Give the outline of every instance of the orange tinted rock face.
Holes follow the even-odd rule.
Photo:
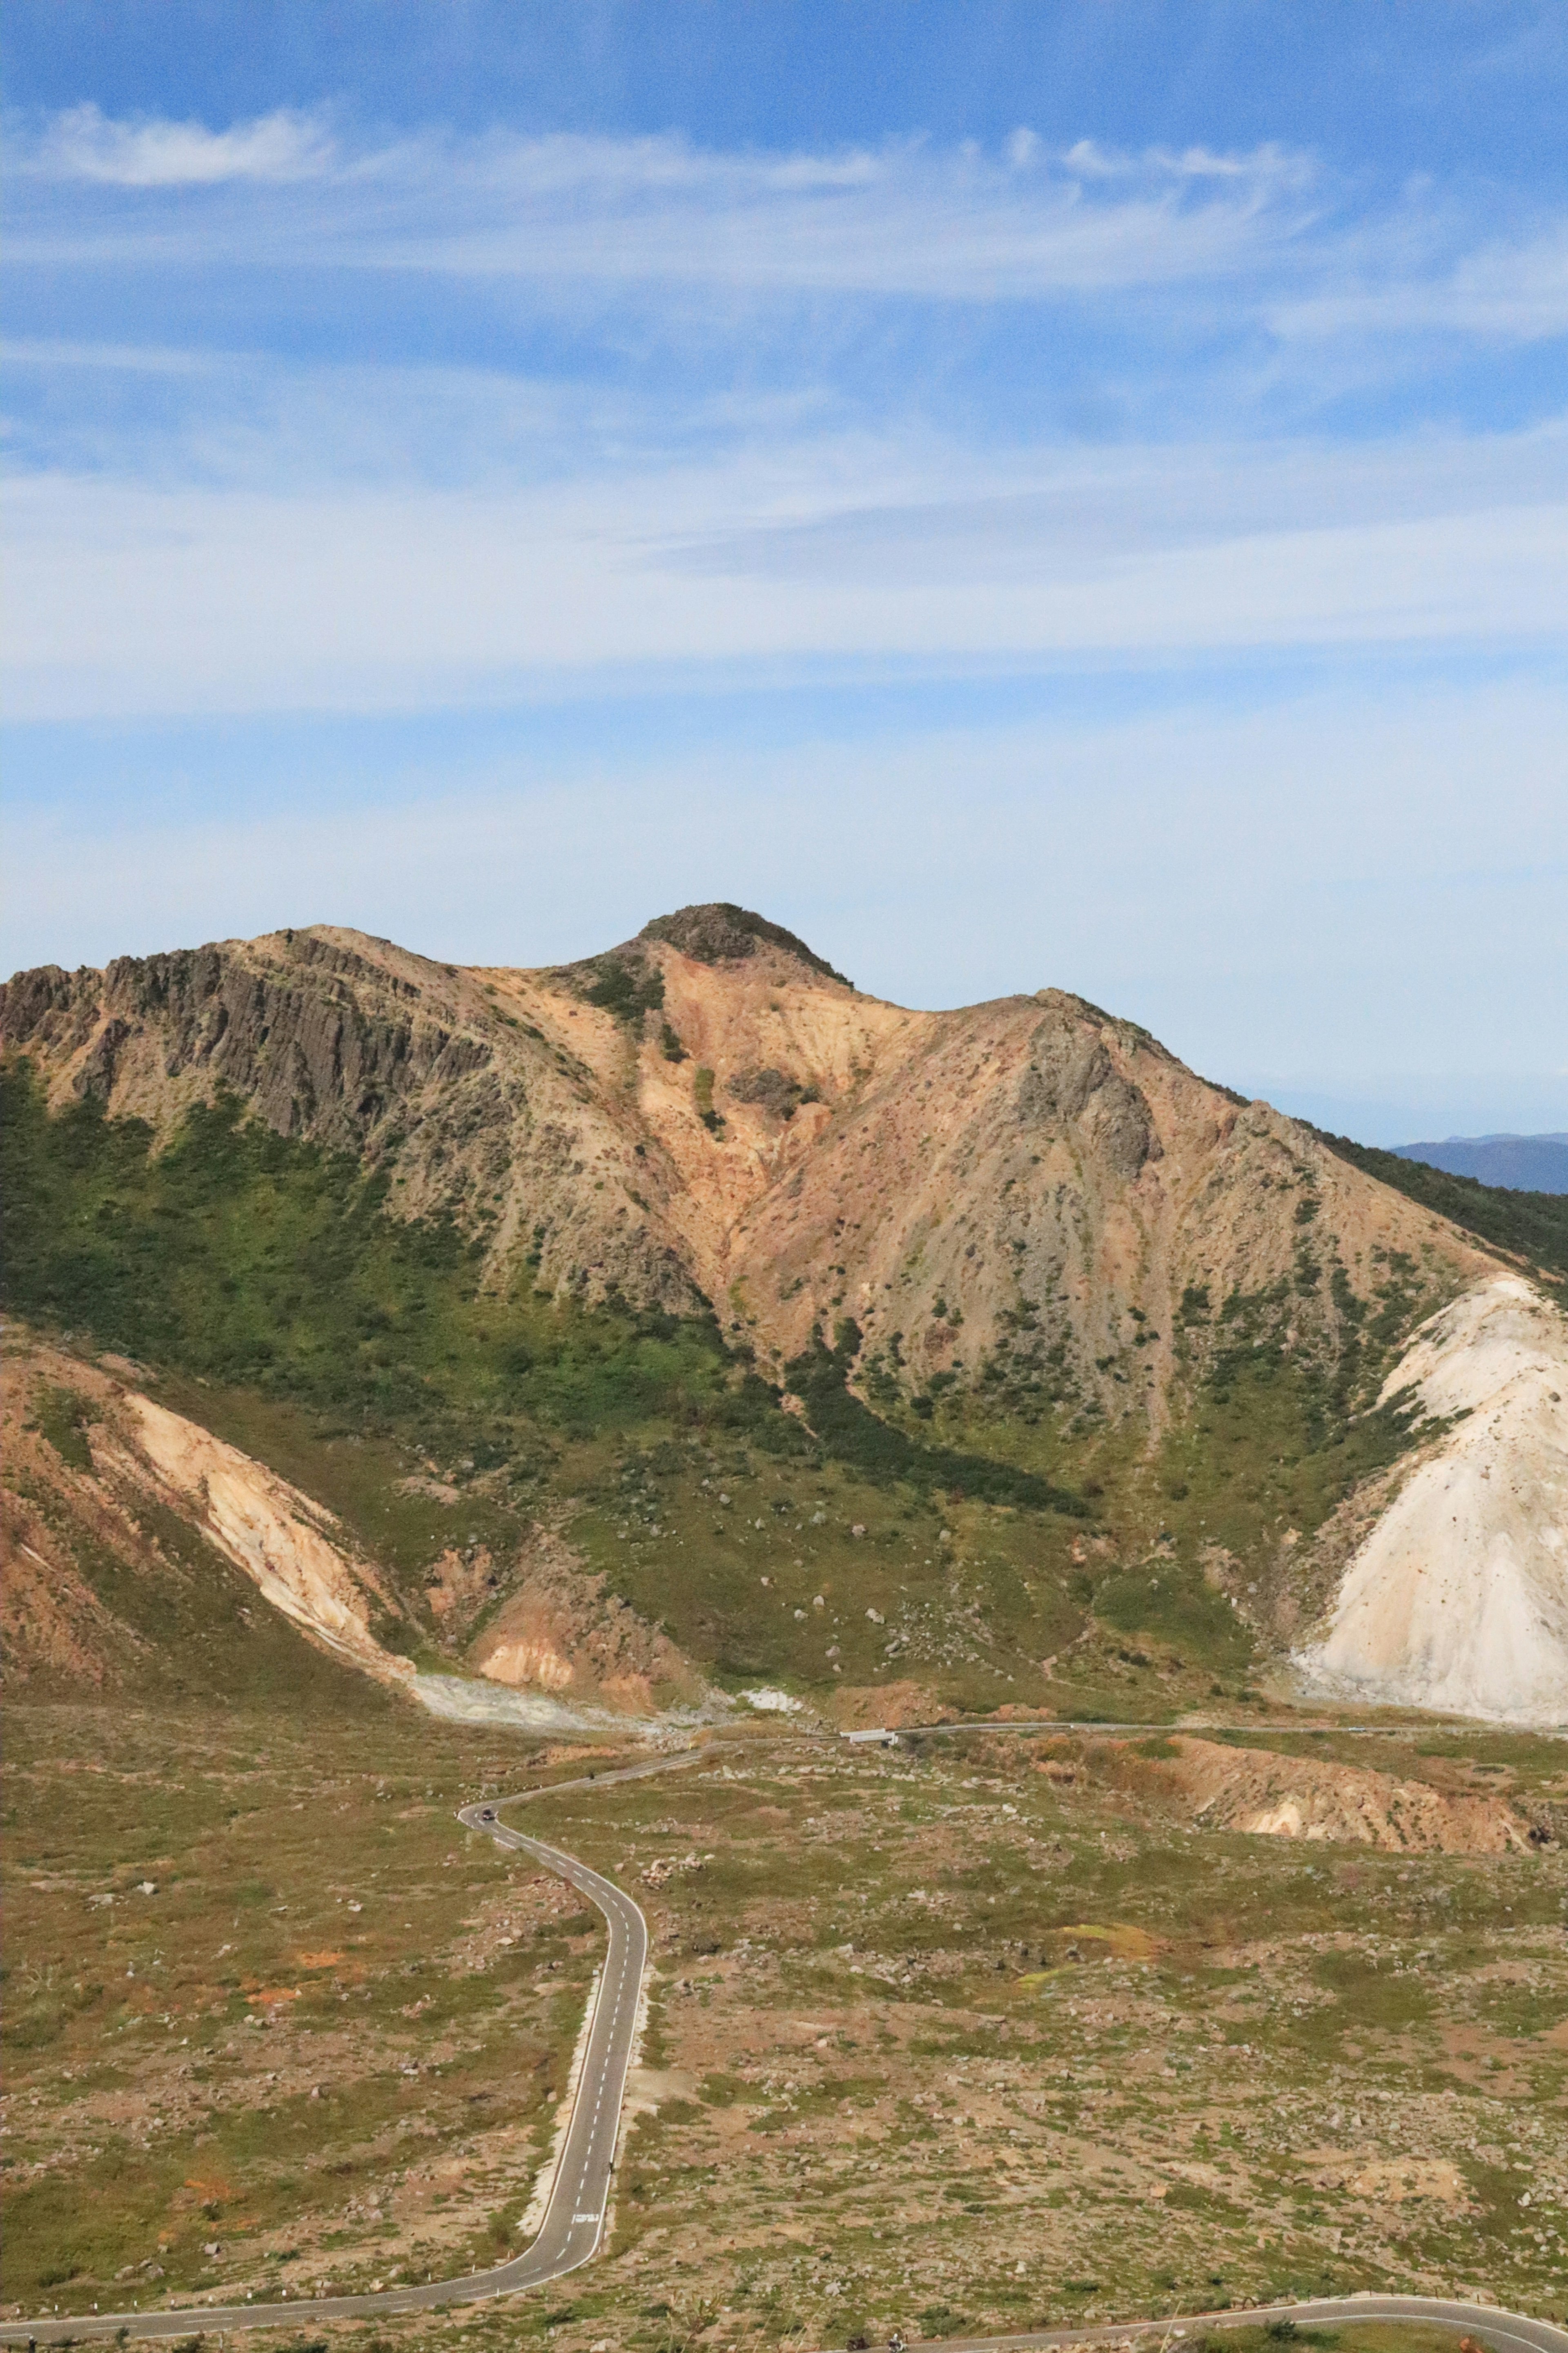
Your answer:
[[[700,1697],[703,1681],[674,1643],[650,1627],[613,1593],[603,1576],[587,1573],[570,1547],[548,1529],[538,1527],[519,1566],[519,1582],[469,1650],[469,1662],[484,1678],[514,1689],[537,1691],[635,1715],[647,1715],[658,1702]]]
[[[1194,1820],[1206,1827],[1312,1841],[1360,1844],[1383,1851],[1500,1853],[1528,1850],[1531,1826],[1504,1799],[1489,1794],[1442,1790],[1424,1783],[1342,1763],[1226,1746],[1185,1736],[1175,1741],[1176,1758],[1152,1769],[1154,1778],[1164,1780],[1194,1802]]]
[[[414,1670],[374,1639],[369,1620],[392,1598],[375,1566],[353,1546],[333,1515],[259,1462],[110,1375],[53,1349],[12,1339],[5,1389],[5,1453],[10,1482],[0,1507],[4,1548],[4,1624],[6,1673],[56,1673],[99,1684],[133,1664],[146,1644],[106,1607],[74,1565],[75,1546],[85,1538],[140,1567],[153,1565],[160,1549],[138,1516],[143,1504],[167,1507],[253,1582],[260,1597],[333,1656],[394,1687],[406,1682]],[[27,1409],[39,1384],[53,1382],[82,1401],[90,1412],[80,1466],[65,1464],[40,1440]],[[41,1497],[52,1489],[66,1510],[42,1508],[19,1488]]]
[[[1456,1291],[1494,1264],[1451,1227],[1337,1159],[1294,1121],[1205,1083],[1139,1029],[1054,988],[947,1012],[913,1012],[858,993],[791,936],[732,907],[684,909],[605,956],[563,969],[450,968],[356,933],[322,926],[68,976],[50,970],[19,976],[0,992],[0,1043],[31,1054],[58,1100],[88,1091],[162,1127],[223,1085],[245,1095],[269,1126],[355,1150],[373,1163],[398,1138],[394,1207],[406,1214],[491,1215],[489,1261],[497,1276],[531,1250],[543,1287],[689,1311],[705,1302],[774,1369],[847,1318],[906,1389],[939,1373],[967,1383],[1015,1318],[1107,1409],[1163,1417],[1183,1294],[1262,1291],[1291,1271],[1303,1202],[1356,1297],[1371,1294],[1375,1250],[1425,1254]]]

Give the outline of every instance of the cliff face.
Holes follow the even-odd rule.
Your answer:
[[[8,1329],[0,1419],[6,1478],[0,1489],[0,1672],[17,1684],[132,1688],[172,1670],[194,1691],[226,1695],[310,1673],[311,1654],[448,1715],[458,1669],[482,1678],[474,1721],[529,1722],[481,1689],[538,1689],[597,1721],[653,1711],[660,1700],[701,1706],[707,1689],[674,1644],[603,1588],[547,1527],[537,1527],[513,1557],[447,1546],[427,1568],[423,1597],[377,1562],[335,1514],[244,1451],[140,1391],[124,1359],[89,1364]],[[447,1672],[422,1673],[387,1638],[420,1637]],[[314,1683],[331,1694],[334,1680],[316,1667]]]
[[[91,1095],[115,1118],[140,1118],[166,1132],[194,1103],[230,1092],[271,1130],[392,1168],[394,1205],[409,1217],[447,1210],[468,1228],[491,1235],[500,1257],[533,1235],[535,1204],[549,1205],[552,1245],[544,1279],[597,1295],[616,1287],[634,1298],[687,1310],[699,1303],[686,1271],[636,1215],[601,1216],[577,1197],[577,1179],[613,1145],[614,1132],[574,1055],[497,1008],[477,977],[353,933],[320,927],[147,958],[119,958],[102,972],[30,971],[0,987],[0,1050],[25,1051],[47,1077],[54,1103]]]
[[[1519,1278],[1503,1276],[1473,1289],[1426,1325],[1389,1377],[1386,1388],[1413,1390],[1439,1431],[1349,1563],[1321,1638],[1300,1661],[1312,1684],[1338,1695],[1508,1720],[1561,1722],[1568,1718],[1568,1322]]]
[[[1058,989],[933,1014],[864,996],[788,933],[731,906],[685,908],[618,947],[564,968],[455,968],[325,926],[73,973],[34,971],[0,988],[0,1050],[29,1059],[56,1107],[87,1099],[171,1136],[194,1105],[226,1093],[267,1128],[379,1171],[395,1214],[451,1217],[478,1247],[472,1258],[421,1235],[420,1259],[461,1261],[446,1292],[321,1273],[337,1318],[298,1336],[300,1227],[275,1228],[241,1282],[246,1235],[229,1231],[218,1260],[187,1255],[204,1336],[234,1309],[239,1381],[374,1409],[404,1451],[367,1527],[372,1552],[411,1489],[465,1513],[461,1532],[408,1535],[404,1619],[491,1683],[637,1706],[708,1672],[816,1674],[825,1690],[876,1689],[919,1656],[934,1673],[1000,1676],[1013,1700],[1062,1674],[1197,1678],[1255,1646],[1337,1690],[1534,1719],[1552,1712],[1564,1639],[1563,1314],[1455,1226],[1338,1156],[1292,1120],[1205,1083],[1140,1029]],[[77,1200],[66,1321],[92,1327],[97,1282],[147,1297],[164,1216],[208,1214],[152,1206],[117,1259],[113,1188]],[[713,1315],[773,1379],[772,1398],[700,1332],[564,1312],[609,1301]],[[216,1521],[206,1466],[204,1539],[254,1575],[239,1522]],[[772,1470],[719,1451],[716,1432],[745,1424]],[[815,1451],[811,1509],[775,1465]],[[31,1162],[37,1247],[46,1252],[52,1193]],[[51,1129],[59,1181],[82,1138]],[[140,1463],[162,1425],[144,1415],[132,1450]],[[1514,1385],[1517,1322],[1535,1352]]]
[[[33,1058],[57,1102],[86,1094],[164,1131],[196,1100],[231,1090],[268,1126],[390,1168],[392,1201],[407,1216],[446,1209],[485,1241],[495,1276],[529,1252],[546,1288],[688,1311],[705,1301],[775,1369],[849,1320],[859,1331],[861,1372],[890,1398],[990,1378],[1119,1412],[1134,1404],[1159,1420],[1171,1383],[1183,1303],[1291,1291],[1289,1316],[1332,1339],[1403,1257],[1446,1296],[1493,1265],[1446,1223],[1346,1166],[1289,1118],[1205,1084],[1140,1029],[1056,989],[941,1014],[911,1012],[861,995],[780,928],[723,907],[683,910],[606,955],[564,969],[456,969],[356,934],[322,926],[67,974],[47,967],[0,988],[0,1046]]]

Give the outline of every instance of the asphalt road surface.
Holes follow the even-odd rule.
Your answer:
[[[638,1907],[623,1891],[574,1858],[499,1821],[498,1810],[528,1799],[605,1786],[695,1764],[704,1753],[696,1747],[645,1763],[464,1808],[458,1818],[510,1852],[523,1852],[577,1888],[606,1916],[609,1936],[572,2112],[542,2228],[523,2254],[483,2273],[357,2295],[292,2298],[270,2304],[203,2302],[155,2310],[63,2315],[0,2323],[0,2343],[47,2343],[113,2336],[156,2339],[332,2319],[347,2320],[476,2303],[541,2285],[589,2262],[601,2244],[647,1951],[647,1924]],[[1164,2335],[1167,2353],[1179,2353],[1179,2338],[1201,2328],[1288,2316],[1299,2323],[1358,2319],[1422,2319],[1459,2335],[1471,2334],[1496,2353],[1568,2353],[1568,2328],[1489,2306],[1398,2295],[1359,2296],[1006,2336],[942,2339],[942,2353],[1007,2353]]]
[[[1438,2299],[1371,2293],[1342,2298],[1330,2298],[1148,2320],[1083,2326],[1044,2332],[990,2337],[969,2337],[941,2339],[941,2353],[1031,2353],[1031,2349],[1096,2344],[1122,2344],[1130,2337],[1148,2338],[1158,2333],[1166,2339],[1165,2353],[1181,2353],[1180,2340],[1211,2329],[1287,2317],[1298,2326],[1357,2321],[1418,2320],[1459,2336],[1471,2335],[1498,2353],[1568,2353],[1568,2329],[1493,2306]],[[910,2353],[919,2353],[916,2340],[910,2340]]]
[[[647,1951],[647,1921],[632,1898],[574,1858],[497,1820],[497,1809],[519,1799],[498,1799],[461,1810],[458,1819],[510,1851],[523,1853],[565,1879],[600,1909],[608,1923],[607,1949],[597,1988],[577,2090],[543,2222],[536,2238],[521,2255],[483,2273],[358,2295],[291,2298],[273,2303],[205,2301],[156,2310],[50,2316],[0,2324],[0,2342],[39,2344],[127,2332],[131,2337],[166,2338],[248,2327],[295,2326],[310,2320],[353,2319],[482,2301],[540,2285],[590,2261],[601,2243]],[[531,1797],[631,1778],[694,1763],[700,1752],[690,1750],[647,1764],[522,1794]]]

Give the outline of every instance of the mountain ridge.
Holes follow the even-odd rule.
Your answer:
[[[690,1313],[702,1302],[779,1368],[845,1314],[861,1326],[867,1362],[900,1390],[994,1359],[1009,1315],[1071,1327],[1075,1381],[1107,1409],[1118,1402],[1107,1355],[1126,1358],[1138,1324],[1161,1396],[1172,1373],[1172,1325],[1187,1290],[1252,1291],[1287,1275],[1298,1250],[1250,1210],[1258,1182],[1333,1195],[1361,1252],[1437,1250],[1460,1272],[1479,1271],[1483,1254],[1427,1214],[1343,1180],[1342,1165],[1296,1122],[1207,1085],[1141,1029],[1052,988],[944,1013],[915,1013],[851,991],[791,934],[721,905],[657,919],[608,959],[636,951],[658,979],[657,1000],[594,1002],[595,960],[558,968],[452,967],[339,927],[315,926],[70,975],[23,974],[0,989],[0,1049],[29,1053],[56,1103],[89,1095],[164,1133],[194,1102],[230,1090],[273,1132],[346,1150],[387,1171],[397,1214],[450,1213],[500,1269],[531,1250],[546,1287]],[[666,930],[708,949],[743,942],[746,954],[691,955]]]
[[[620,947],[565,967],[458,967],[331,925],[66,974],[44,967],[0,988],[14,1312],[227,1388],[226,1438],[275,1444],[247,1397],[263,1394],[384,1444],[388,1498],[424,1482],[472,1503],[498,1609],[547,1534],[704,1674],[876,1686],[925,1651],[949,1694],[1065,1672],[1191,1679],[1197,1657],[1285,1661],[1434,1437],[1395,1373],[1426,1321],[1518,1266],[1518,1252],[1439,1216],[1405,1162],[1394,1185],[1300,1123],[1200,1079],[1143,1029],[1057,988],[943,1012],[913,1012],[858,992],[784,928],[721,903],[657,919]],[[922,1560],[936,1634],[908,1601],[881,1649],[834,1610],[834,1578],[880,1627],[896,1593],[858,1536],[902,1556],[934,1509],[956,1524]],[[449,1657],[455,1625],[427,1514],[407,1538],[402,1639]],[[297,1433],[274,1468],[336,1510],[341,1471]],[[557,1603],[539,1589],[489,1660],[531,1658]],[[726,1466],[782,1519],[740,1524],[716,1485]],[[789,1486],[805,1477],[843,1497],[831,1543]],[[676,1482],[657,1513],[616,1511],[650,1476]],[[411,1507],[389,1499],[360,1528],[368,1553]],[[490,1477],[512,1482],[499,1518],[478,1509]],[[816,1555],[824,1592],[782,1599]],[[749,1580],[745,1547],[774,1564]]]
[[[1423,1163],[1450,1175],[1469,1177],[1494,1187],[1528,1192],[1568,1194],[1568,1133],[1531,1134],[1502,1134],[1419,1142],[1391,1147],[1399,1157]]]

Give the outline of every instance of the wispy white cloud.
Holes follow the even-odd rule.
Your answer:
[[[1178,180],[1266,181],[1273,186],[1310,187],[1317,175],[1309,157],[1268,142],[1248,153],[1227,153],[1195,145],[1177,152],[1159,145],[1135,153],[1108,149],[1097,141],[1084,137],[1065,150],[1063,161],[1069,169],[1089,180],[1130,180],[1161,174]],[[1010,158],[1019,163],[1033,158],[1034,147],[1016,156],[1009,147]],[[1025,132],[1014,133],[1014,140],[1033,140],[1034,134]]]
[[[526,692],[559,674],[916,659],[942,664],[1163,660],[1250,649],[1560,645],[1568,630],[1568,438],[1560,423],[1509,434],[1304,432],[1280,380],[1327,352],[1335,392],[1361,389],[1344,350],[1386,357],[1390,327],[1521,339],[1568,313],[1568,225],[1477,223],[1454,198],[1405,194],[1385,217],[1360,211],[1311,158],[1285,149],[1119,153],[1087,141],[1053,152],[1024,125],[993,152],[910,140],[828,153],[716,153],[678,137],[422,133],[379,144],[294,114],[230,127],[117,122],[83,109],[27,133],[10,262],[47,261],[53,301],[74,258],[121,263],[168,303],[144,349],[115,338],[23,342],[28,380],[53,370],[11,436],[23,467],[10,497],[13,707],[28,712],[417,707]],[[325,268],[374,278],[353,295],[365,348],[325,361],[210,348],[207,312],[276,322],[294,280]],[[1112,416],[1099,446],[1042,411],[1076,376]],[[433,364],[423,326],[437,301],[474,336],[467,364]],[[943,375],[958,389],[939,422],[923,393]],[[999,338],[965,373],[964,335]]]
[[[732,299],[886,298],[965,305],[1121,301],[1134,294],[1220,288],[1264,331],[1287,342],[1444,332],[1473,338],[1534,339],[1568,332],[1568,219],[1498,216],[1495,203],[1421,185],[1380,208],[1303,152],[1268,142],[1247,151],[1110,149],[1089,138],[1053,149],[1024,124],[993,151],[908,139],[826,153],[712,150],[680,136],[419,132],[388,142],[350,138],[324,117],[286,111],[221,129],[153,118],[115,121],[90,105],[15,129],[10,263],[388,270],[535,287],[554,300],[667,299],[674,289]]]
[[[1270,147],[1249,154],[1107,156],[1085,144],[1062,156],[1021,130],[995,154],[906,141],[837,153],[735,153],[700,149],[683,138],[425,134],[385,146],[345,147],[317,120],[282,113],[220,132],[182,123],[114,123],[83,108],[20,140],[23,174],[34,199],[12,229],[12,261],[175,259],[219,252],[226,262],[302,263],[609,287],[690,284],[765,292],[899,295],[973,303],[1232,276],[1297,235],[1310,214],[1309,162]],[[161,208],[111,200],[114,193],[167,197]],[[244,207],[235,205],[233,182],[247,183]]]
[[[1226,452],[1131,451],[1091,470],[984,462],[923,443],[850,438],[509,488],[342,487],[269,495],[247,489],[143,487],[49,476],[17,482],[7,503],[14,613],[5,645],[10,706],[21,713],[317,707],[415,709],[531,692],[557,677],[663,666],[694,680],[724,665],[914,659],[955,665],[1067,659],[1140,660],[1254,649],[1562,643],[1568,635],[1568,437],[1519,437],[1466,467],[1462,447],[1435,452],[1424,475],[1405,450],[1341,483],[1323,452],[1236,454],[1227,487]]]
[[[1486,341],[1527,343],[1568,336],[1568,222],[1558,222],[1508,240],[1491,239],[1425,274],[1395,275],[1370,284],[1354,282],[1279,302],[1270,311],[1270,324],[1281,337],[1296,340],[1447,332]]]
[[[176,121],[156,117],[115,121],[90,102],[56,114],[37,139],[23,142],[23,166],[44,176],[135,190],[191,189],[236,181],[289,183],[325,176],[334,164],[334,144],[318,117],[285,109],[217,132],[196,121]]]

